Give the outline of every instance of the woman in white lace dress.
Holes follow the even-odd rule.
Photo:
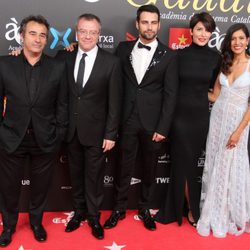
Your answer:
[[[247,28],[244,24],[234,24],[228,30],[221,48],[222,56],[222,63],[221,72],[217,79],[213,92],[209,93],[209,100],[215,102],[211,114],[209,131],[206,148],[206,158],[202,181],[201,206],[201,215],[197,225],[197,230],[200,235],[205,236],[209,236],[211,229],[215,237],[225,237],[227,233],[238,235],[244,232],[250,232],[250,174],[248,150],[248,139],[250,115],[249,101],[250,91],[250,59],[248,51],[249,36],[249,32]]]

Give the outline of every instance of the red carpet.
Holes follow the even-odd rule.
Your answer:
[[[178,250],[182,249],[189,250],[230,250],[235,249],[246,250],[250,250],[250,234],[245,233],[238,237],[230,235],[223,239],[217,239],[212,236],[205,238],[198,235],[195,230],[187,223],[186,218],[181,228],[175,223],[167,225],[157,224],[157,230],[153,232],[144,229],[142,222],[137,219],[136,211],[127,211],[126,219],[120,221],[117,227],[109,230],[105,230],[105,240],[98,240],[93,237],[89,226],[84,221],[80,228],[73,233],[64,233],[65,223],[69,218],[70,213],[64,212],[51,212],[45,213],[44,220],[44,225],[48,234],[48,240],[44,243],[39,243],[34,240],[32,232],[29,227],[28,215],[24,213],[20,214],[17,228],[11,244],[5,249],[18,250],[106,250],[166,250]],[[109,215],[111,211],[102,212],[101,222],[104,223],[104,221]]]

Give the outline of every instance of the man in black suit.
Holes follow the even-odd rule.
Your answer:
[[[67,138],[68,144],[68,152],[72,189],[74,216],[69,222],[65,230],[67,232],[71,232],[77,229],[80,225],[81,221],[87,218],[93,234],[97,239],[104,239],[104,233],[99,221],[100,216],[99,209],[103,199],[103,183],[105,163],[105,153],[114,147],[117,136],[120,112],[121,92],[122,85],[121,80],[121,70],[119,58],[105,51],[97,46],[101,29],[101,23],[99,18],[92,14],[83,14],[77,19],[76,31],[78,42],[78,49],[72,52],[60,51],[56,57],[65,60],[67,68],[69,85],[70,100],[69,104],[70,116],[69,129]]]
[[[68,122],[68,100],[67,81],[65,71],[65,63],[57,61],[42,53],[47,42],[48,36],[49,25],[46,19],[41,16],[30,16],[23,19],[21,23],[20,30],[21,37],[23,44],[23,51],[18,57],[8,56],[1,57],[0,62],[0,111],[2,115],[0,119],[0,190],[1,204],[3,223],[3,231],[0,237],[0,247],[5,247],[11,242],[12,234],[14,233],[18,218],[18,204],[21,186],[22,175],[27,157],[30,157],[31,189],[29,208],[29,217],[32,231],[36,240],[41,241],[45,241],[47,236],[46,232],[42,225],[43,212],[46,204],[46,196],[56,160],[57,153],[61,143],[65,136]],[[4,108],[4,100],[6,97],[6,105]]]
[[[128,195],[132,171],[135,164],[137,154],[139,146],[142,153],[143,159],[143,164],[141,190],[140,198],[138,206],[139,210],[139,216],[143,221],[145,227],[150,230],[155,230],[156,226],[151,216],[149,211],[152,192],[152,187],[155,181],[155,172],[158,159],[158,152],[161,146],[161,142],[167,138],[174,111],[178,84],[176,54],[162,44],[157,38],[157,33],[160,28],[160,13],[156,6],[152,5],[144,5],[139,8],[137,12],[136,28],[139,30],[139,37],[136,41],[122,42],[118,45],[116,53],[121,59],[122,63],[124,84],[123,117],[120,138],[120,162],[119,173],[116,182],[116,203],[111,215],[105,223],[104,228],[108,229],[116,226],[117,222],[125,217],[125,213],[127,205]]]

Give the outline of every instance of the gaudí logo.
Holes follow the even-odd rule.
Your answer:
[[[198,11],[205,10],[211,12],[211,11],[218,10],[225,13],[228,12],[238,13],[244,10],[246,10],[249,14],[250,12],[250,5],[249,1],[241,0],[233,0],[229,2],[228,0],[196,0],[192,1],[188,0],[147,0],[143,1],[133,0],[127,0],[128,3],[135,7],[139,7],[142,5],[149,4],[153,4],[155,5],[160,2],[163,2],[164,6],[169,10],[174,9],[172,8],[177,8],[181,10],[192,7],[194,11]]]

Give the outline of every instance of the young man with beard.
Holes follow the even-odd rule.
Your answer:
[[[139,147],[142,153],[143,165],[141,187],[141,192],[138,205],[139,215],[147,229],[152,230],[156,229],[155,223],[151,216],[149,211],[152,194],[152,187],[155,181],[155,174],[158,158],[158,152],[161,147],[161,142],[167,138],[173,116],[175,106],[178,83],[177,68],[177,62],[175,53],[162,44],[157,37],[160,27],[160,14],[158,8],[153,5],[144,5],[137,9],[136,27],[139,33],[139,38],[135,41],[131,41],[121,42],[118,46],[116,53],[120,58],[122,63],[124,86],[124,93],[122,119],[120,138],[120,164],[116,181],[116,202],[112,214],[104,224],[104,228],[108,229],[115,227],[119,220],[124,218],[128,200],[128,194],[131,178],[132,171],[135,165],[136,158]]]

